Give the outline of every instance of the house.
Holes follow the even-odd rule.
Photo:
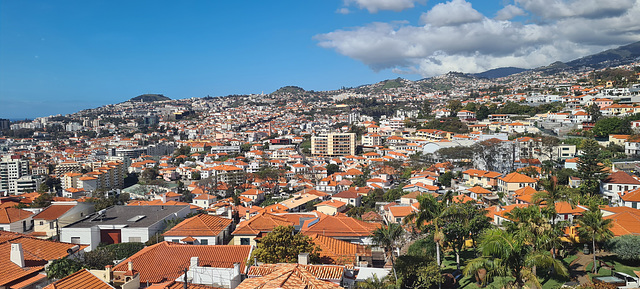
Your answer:
[[[463,179],[465,184],[471,186],[478,185],[482,187],[489,187],[489,188],[497,186],[497,178],[503,175],[497,172],[480,170],[474,169],[470,169],[463,172]]]
[[[385,212],[386,213],[387,223],[395,223],[402,224],[405,218],[413,213],[418,211],[417,207],[418,203],[415,203],[411,205],[401,204],[389,206]]]
[[[338,193],[331,196],[331,200],[333,200],[346,203],[346,204],[351,205],[355,207],[357,207],[361,206],[361,200],[362,198],[360,194],[359,194],[354,190],[348,190]]]
[[[316,204],[315,206],[317,211],[318,211],[324,214],[331,215],[335,215],[338,213],[345,212],[347,203],[341,201],[335,200],[329,200]]]
[[[415,183],[406,185],[402,188],[404,192],[410,192],[417,191],[423,193],[435,193],[439,190],[438,186],[427,185],[423,183],[419,182]]]
[[[519,189],[523,188],[527,186],[534,188],[536,187],[537,181],[529,176],[515,172],[514,172],[502,177],[498,178],[498,189],[502,192],[508,193],[512,193]]]
[[[321,198],[320,196],[313,194],[301,194],[303,195],[295,196],[280,203],[280,204],[286,207],[287,207],[289,212],[297,212],[304,211],[307,203],[313,202]]]
[[[556,218],[555,222],[565,221],[570,222],[568,223],[573,224],[574,220],[579,216],[581,216],[583,212],[587,210],[585,207],[577,205],[572,205],[567,202],[556,202],[555,204]]]
[[[635,235],[640,235],[640,210],[627,207],[606,207],[601,209],[603,213],[603,219],[612,219],[613,226],[611,229],[615,237],[630,234]]]
[[[0,208],[0,230],[20,233],[24,233],[32,230],[33,226],[33,213],[22,209],[11,207]]]
[[[169,242],[164,241],[145,248],[113,267],[113,271],[127,271],[130,262],[133,269],[140,273],[140,284],[154,284],[177,280],[184,276],[184,271],[186,267],[188,278],[194,283],[213,285],[219,288],[232,288],[239,283],[242,274],[246,273],[246,266],[252,250],[252,246],[230,245],[188,245]]]
[[[225,240],[231,235],[231,226],[233,222],[231,219],[205,214],[200,214],[187,219],[178,224],[163,234],[165,241],[170,241],[175,243],[179,243],[201,245],[217,245],[224,244]]]
[[[47,276],[44,270],[45,265],[52,261],[63,258],[76,258],[86,246],[79,246],[75,244],[57,242],[40,239],[22,234],[4,231],[0,231],[0,288],[41,288],[49,283]]]
[[[147,242],[150,237],[164,229],[167,221],[175,219],[184,218],[190,211],[190,205],[178,206],[152,205],[154,206],[113,206],[95,213],[84,219],[69,225],[60,229],[61,233],[61,241],[77,244],[89,245],[87,251],[94,250],[100,243],[109,244],[113,244],[125,242]]]
[[[207,194],[201,194],[192,199],[192,204],[201,208],[205,209],[209,208],[212,204],[216,203],[217,198],[215,195]]]
[[[623,192],[620,197],[619,205],[635,209],[640,209],[640,189],[634,189],[636,190],[627,191]]]
[[[611,174],[601,181],[600,188],[600,193],[613,202],[618,203],[621,195],[626,191],[635,190],[640,188],[640,182],[634,177],[630,175],[623,171],[616,171]]]
[[[264,212],[262,212],[255,216],[254,216],[247,220],[239,223],[236,229],[232,232],[233,238],[233,244],[244,245],[248,245],[257,246],[255,239],[262,236],[267,233],[271,232],[276,226],[292,226],[295,224],[287,219],[287,218],[271,214]]]
[[[490,196],[494,194],[493,192],[481,187],[482,186],[475,186],[466,190],[469,194],[469,198],[470,197],[475,200],[482,200],[482,198],[486,196]]]
[[[378,223],[369,223],[352,218],[340,213],[335,216],[332,216],[319,213],[318,217],[303,221],[300,232],[306,235],[319,234],[337,239],[359,244],[370,245],[372,244],[371,237],[372,232],[382,225]]]
[[[240,195],[248,198],[252,200],[254,204],[258,204],[262,202],[265,198],[265,192],[261,190],[255,189],[249,189]]]
[[[33,235],[44,238],[58,237],[60,228],[75,222],[89,215],[95,211],[93,203],[75,202],[53,202],[52,204],[33,217],[34,225],[34,231]]]

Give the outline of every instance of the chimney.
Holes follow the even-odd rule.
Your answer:
[[[25,267],[24,254],[21,243],[12,243],[11,246],[10,257],[10,261],[23,268]]]
[[[106,265],[105,268],[105,280],[107,283],[111,283],[112,281],[112,265]]]
[[[129,271],[133,271],[133,265],[132,261],[129,261],[128,264],[128,269]]]
[[[190,268],[196,267],[199,266],[199,258],[197,257],[191,257],[190,260]]]
[[[302,265],[308,265],[309,263],[309,253],[300,253],[298,256],[298,263]]]
[[[245,217],[247,220],[250,219],[250,214],[249,210],[244,211],[246,212]]]
[[[240,276],[241,272],[240,271],[240,263],[234,263],[233,271],[234,277],[236,276]]]

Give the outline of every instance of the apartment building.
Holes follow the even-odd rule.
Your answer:
[[[14,194],[18,193],[18,190],[16,182],[20,178],[29,174],[29,164],[27,160],[23,160],[18,158],[10,157],[4,157],[0,162],[0,191],[5,191]]]
[[[356,147],[356,137],[355,133],[328,133],[324,134],[320,134],[311,138],[311,151],[313,156],[322,156],[331,157],[336,156],[355,155]]]

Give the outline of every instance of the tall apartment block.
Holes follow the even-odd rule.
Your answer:
[[[29,174],[29,162],[26,160],[18,159],[9,157],[5,157],[0,160],[0,191],[5,191],[13,194],[17,193],[17,189],[16,180],[20,179],[21,177]]]
[[[311,138],[311,149],[312,155],[329,157],[351,155],[355,155],[356,147],[356,137],[355,133],[327,133],[325,134],[320,134]]]

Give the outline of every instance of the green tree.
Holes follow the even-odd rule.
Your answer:
[[[636,262],[640,262],[640,235],[622,235],[624,236],[617,237],[610,239],[607,243],[607,247],[610,252],[617,254],[620,258],[624,260],[628,260]]]
[[[83,255],[83,259],[82,263],[86,268],[91,269],[103,269],[107,265],[113,265],[113,260],[117,260],[116,254],[114,251],[101,248],[96,249],[89,252],[85,252]]]
[[[577,219],[578,229],[578,233],[580,240],[588,241],[592,241],[593,269],[593,273],[597,272],[596,253],[596,242],[605,242],[613,237],[613,234],[611,230],[613,224],[611,219],[604,219],[603,214],[597,205],[591,205],[588,211],[583,212],[581,217]]]
[[[47,207],[50,205],[54,195],[52,194],[46,193],[42,193],[32,202],[31,207],[36,208],[42,208]]]
[[[478,279],[478,274],[481,269],[486,270],[486,275],[483,280],[479,280],[484,285],[492,281],[496,277],[514,277],[513,285],[518,288],[522,288],[527,282],[542,289],[540,282],[530,268],[533,266],[544,268],[553,268],[557,275],[564,276],[568,276],[568,271],[561,261],[553,258],[549,252],[538,251],[534,251],[525,239],[520,235],[497,228],[485,231],[479,243],[479,249],[480,257],[470,260],[464,268],[463,273],[467,276],[476,276]]]
[[[201,175],[200,172],[193,172],[191,175],[191,179],[194,180],[199,180],[201,179]]]
[[[69,258],[62,258],[52,261],[50,265],[44,270],[47,274],[47,278],[52,279],[61,279],[74,273],[78,271],[83,268],[83,264],[79,262]]]
[[[606,118],[601,118],[595,123],[594,127],[591,131],[595,136],[600,137],[606,137],[612,134],[629,134],[631,131],[630,124],[627,120],[617,117],[610,117]]]
[[[578,170],[578,174],[582,181],[580,188],[581,193],[585,196],[592,196],[599,192],[600,181],[605,178],[604,167],[599,159],[600,147],[596,140],[592,139],[584,139],[581,145],[583,153],[580,155],[577,166]]]
[[[448,171],[438,177],[438,182],[444,186],[446,187],[450,187],[451,185],[451,181],[453,178],[453,173],[450,171]]]
[[[442,222],[441,221],[446,205],[438,201],[430,194],[418,196],[419,208],[417,212],[412,213],[405,218],[405,222],[413,222],[418,229],[424,233],[431,230],[436,247],[436,260],[439,267],[441,264],[440,247],[445,238],[440,226]]]
[[[477,109],[476,116],[477,120],[482,120],[487,119],[490,113],[489,109],[484,105],[482,105]]]
[[[327,171],[327,176],[329,176],[335,173],[340,171],[340,169],[338,165],[336,164],[329,164],[325,167]]]
[[[600,111],[600,107],[595,103],[592,104],[586,107],[586,111],[589,115],[591,118],[591,122],[596,122],[601,118],[602,114]]]
[[[299,253],[309,253],[309,260],[313,263],[319,262],[319,254],[320,250],[309,237],[302,234],[294,234],[294,226],[279,226],[274,228],[272,232],[268,233],[264,237],[257,241],[257,247],[252,254],[258,261],[266,263],[296,263]]]
[[[398,279],[395,267],[394,251],[398,244],[405,230],[399,224],[395,223],[391,223],[387,226],[381,227],[377,229],[373,233],[372,238],[372,242],[378,246],[384,249],[386,253],[390,254],[390,258],[392,263],[392,267],[394,272],[394,276],[396,280]]]

